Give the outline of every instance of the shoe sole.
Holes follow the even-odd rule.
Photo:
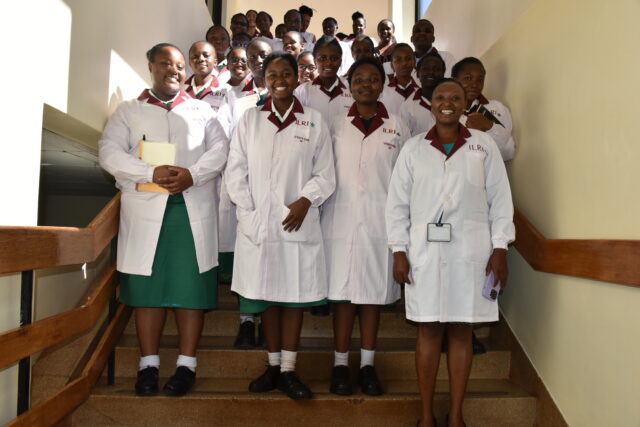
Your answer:
[[[137,396],[144,397],[149,397],[156,396],[159,392],[159,390],[151,391],[143,391],[135,390]]]

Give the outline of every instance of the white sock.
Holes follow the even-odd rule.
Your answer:
[[[295,367],[297,355],[297,352],[293,351],[281,350],[282,357],[281,360],[281,372],[295,371]]]
[[[148,367],[152,367],[159,368],[160,364],[160,360],[159,355],[147,355],[149,356],[144,356],[140,358],[139,366],[139,370],[142,370]]]
[[[349,352],[340,352],[334,351],[334,366],[348,366],[348,362]]]
[[[281,352],[268,352],[268,362],[270,366],[280,366],[281,364]]]
[[[254,316],[251,314],[240,314],[240,322],[241,324],[247,321],[254,323]]]
[[[179,355],[177,360],[176,363],[176,367],[183,366],[189,368],[192,372],[196,372],[197,362],[197,358],[184,355]]]
[[[370,350],[362,349],[361,347],[361,355],[360,368],[361,368],[368,365],[373,366],[374,366],[374,364],[375,350]]]

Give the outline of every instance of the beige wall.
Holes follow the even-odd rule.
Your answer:
[[[529,8],[490,47],[482,57],[488,72],[486,93],[503,101],[512,109],[518,153],[509,167],[515,204],[547,238],[599,238],[640,239],[640,202],[636,185],[640,180],[640,146],[637,142],[637,96],[640,92],[640,60],[636,54],[640,31],[636,21],[640,13],[640,2],[630,0],[605,2],[594,0],[537,0],[520,4]],[[640,309],[640,289],[613,284],[535,272],[512,249],[510,287],[501,302],[502,311],[566,419],[571,426],[638,426],[640,422]],[[456,35],[446,33],[459,22],[459,17],[442,15],[436,24],[439,36],[457,40]],[[472,14],[485,15],[484,2],[476,2]],[[466,35],[470,47],[478,44],[471,34]],[[503,11],[493,8],[499,21]]]
[[[365,15],[367,26],[365,33],[377,41],[377,24],[381,20],[392,16],[392,0],[377,0],[373,2],[369,0],[354,0],[347,3],[340,0],[302,0],[296,3],[289,1],[277,0],[266,3],[261,0],[227,0],[227,15],[223,25],[228,28],[231,16],[236,13],[246,13],[247,10],[254,9],[258,11],[264,10],[270,14],[274,20],[271,32],[275,31],[275,26],[283,22],[283,17],[287,10],[298,7],[303,4],[315,9],[309,30],[319,38],[322,34],[321,22],[324,18],[330,16],[338,20],[339,31],[349,35],[352,31],[351,26],[351,14],[356,11],[360,11]]]
[[[6,82],[0,112],[3,139],[0,145],[0,179],[4,183],[0,225],[35,225],[37,220],[38,190],[43,107],[45,103],[100,131],[110,112],[120,100],[137,96],[148,83],[148,71],[144,55],[147,49],[157,42],[171,42],[186,50],[194,40],[202,39],[211,21],[205,3],[201,0],[138,0],[133,2],[124,0],[35,0],[2,2],[0,13],[5,19],[0,29],[0,37],[5,40],[3,65],[0,69],[0,80]],[[84,275],[76,269],[58,277],[47,272],[41,280],[59,283],[72,276],[74,283],[68,287],[51,287],[39,295],[38,315],[49,315],[69,307],[77,301],[83,289]],[[0,332],[18,327],[19,275],[0,276]],[[0,425],[15,416],[16,368],[0,370]]]

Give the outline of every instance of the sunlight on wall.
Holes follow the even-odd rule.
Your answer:
[[[142,77],[115,51],[111,50],[109,73],[109,87],[108,91],[109,95],[108,99],[109,115],[115,110],[118,104],[124,100],[135,98],[139,95],[143,88],[148,87],[150,83],[148,76],[146,79]]]

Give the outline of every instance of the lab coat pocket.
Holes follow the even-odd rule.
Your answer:
[[[310,207],[299,230],[297,231],[285,231],[281,225],[281,234],[284,241],[301,242],[316,242],[320,240],[321,236],[319,216],[319,211],[318,207]],[[287,206],[283,206],[282,221],[287,217],[290,211]]]
[[[489,228],[489,223],[470,220],[465,220],[463,227],[463,245],[464,249],[463,253],[465,261],[480,263],[486,263],[490,254],[491,248],[491,240]]]
[[[484,165],[485,153],[480,151],[476,152],[466,152],[467,172],[467,179],[470,184],[481,187],[485,187],[484,172]]]
[[[414,268],[419,267],[425,264],[427,260],[427,237],[426,233],[427,227],[426,221],[424,224],[414,225],[410,226],[410,243],[408,257],[411,267]]]
[[[237,207],[236,213],[238,224],[238,230],[244,235],[253,243],[256,245],[260,245],[260,240],[259,236],[260,232],[260,219],[257,210],[248,210]]]

